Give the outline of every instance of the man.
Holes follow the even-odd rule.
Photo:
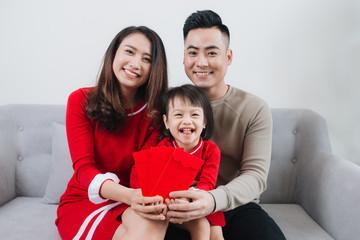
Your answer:
[[[258,204],[260,195],[266,188],[266,181],[270,163],[271,151],[272,127],[271,113],[267,104],[261,99],[251,94],[226,84],[224,79],[228,66],[232,63],[233,54],[229,46],[230,36],[228,28],[223,24],[221,18],[212,11],[198,11],[189,16],[185,22],[183,30],[185,43],[184,56],[184,65],[186,74],[195,85],[205,90],[211,101],[214,115],[215,125],[214,134],[212,140],[217,144],[221,151],[221,158],[219,174],[217,184],[217,188],[208,192],[204,191],[185,191],[173,192],[170,196],[174,198],[188,198],[192,200],[188,203],[170,204],[167,216],[171,223],[180,223],[205,216],[216,211],[224,211],[226,225],[223,229],[225,239],[285,239],[283,233],[274,221]]]

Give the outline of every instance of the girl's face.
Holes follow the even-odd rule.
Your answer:
[[[190,105],[190,103],[179,98],[180,97],[176,97],[169,103],[167,116],[163,114],[163,118],[166,128],[169,129],[171,134],[174,138],[178,146],[182,148],[187,152],[193,149],[197,145],[200,140],[200,136],[202,132],[206,125],[204,117],[203,107],[194,106]]]
[[[121,91],[126,95],[129,91],[135,91],[148,80],[150,74],[152,57],[152,47],[151,43],[148,38],[144,35],[140,33],[133,33],[124,38],[120,44],[117,50],[113,63],[113,71],[115,75],[120,83],[121,87]]]

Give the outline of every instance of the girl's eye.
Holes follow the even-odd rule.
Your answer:
[[[176,117],[180,117],[183,116],[179,113],[175,114]]]

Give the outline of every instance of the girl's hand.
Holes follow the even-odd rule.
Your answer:
[[[167,208],[165,212],[164,210],[163,214],[166,216],[167,215],[168,207],[169,206],[173,204],[182,204],[186,203],[185,204],[190,202],[190,199],[188,198],[179,198],[175,199],[165,199],[165,201]],[[176,223],[181,224],[183,223],[180,221]],[[168,221],[171,218],[167,218]]]
[[[143,197],[140,189],[133,189],[133,191],[131,195],[130,204],[131,202],[130,207],[138,214],[144,218],[150,219],[153,220],[165,220],[167,205],[163,203],[163,199],[161,196],[149,197]]]
[[[170,193],[170,196],[176,199],[191,199],[191,202],[184,202],[180,203],[175,201],[173,204],[171,201],[165,203],[169,204],[168,205],[167,218],[169,222],[174,223],[181,224],[181,223],[207,216],[214,210],[215,204],[215,200],[211,193],[202,190],[194,191],[186,190],[188,191],[179,191]]]

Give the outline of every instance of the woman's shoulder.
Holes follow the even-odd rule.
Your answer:
[[[78,100],[82,100],[86,99],[86,98],[88,94],[89,93],[94,90],[94,87],[87,87],[85,88],[80,88],[70,93],[68,100],[69,102]]]
[[[94,90],[94,87],[83,87],[85,88],[80,88],[71,92],[70,96],[83,96],[81,97],[88,96],[86,95]]]
[[[93,87],[90,87],[86,88],[80,88],[72,92],[69,96],[67,102],[67,108],[69,109],[78,109],[76,110],[77,112],[79,107],[80,108],[84,110],[84,106],[87,100],[87,96],[89,92],[90,92],[95,88]]]

